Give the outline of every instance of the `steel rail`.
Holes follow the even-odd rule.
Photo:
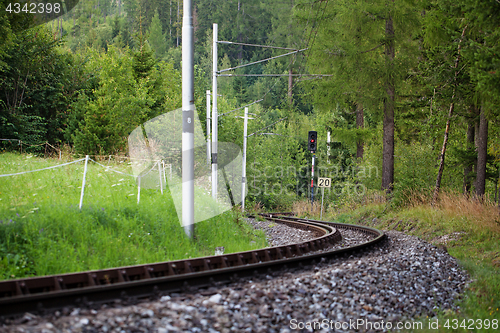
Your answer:
[[[385,235],[380,231],[368,227],[329,222],[302,219],[289,216],[294,213],[269,213],[260,215],[269,220],[289,225],[295,228],[311,231],[315,237],[314,239],[289,245],[272,247],[230,254],[123,267],[76,273],[0,281],[0,323],[9,318],[20,316],[27,312],[37,312],[42,314],[66,307],[95,307],[101,304],[118,300],[131,303],[138,299],[176,292],[187,292],[231,282],[242,278],[268,275],[280,270],[303,267],[316,264],[334,256],[368,247],[384,239]],[[355,230],[374,236],[372,240],[354,246],[328,251],[324,251],[342,239],[339,229],[348,229]]]

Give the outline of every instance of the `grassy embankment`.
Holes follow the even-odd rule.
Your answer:
[[[480,202],[474,199],[468,199],[459,194],[442,193],[438,204],[432,206],[426,198],[413,196],[406,207],[395,209],[387,208],[386,204],[380,201],[374,200],[360,204],[347,205],[334,213],[323,214],[324,220],[365,225],[384,230],[396,230],[417,236],[422,239],[439,246],[445,246],[449,254],[458,259],[460,263],[467,271],[473,280],[463,298],[458,303],[459,309],[455,311],[438,311],[437,316],[439,324],[439,329],[428,329],[428,318],[416,318],[423,321],[426,328],[418,332],[499,332],[500,328],[495,330],[490,324],[489,329],[477,329],[480,325],[478,319],[484,324],[486,319],[500,319],[500,218],[498,207],[491,201]],[[296,205],[295,209],[310,215],[310,203]],[[465,323],[468,328],[473,318],[475,330],[465,329],[459,326]],[[313,213],[319,219],[319,205]],[[457,329],[452,328],[458,322]],[[447,320],[450,327],[445,327]]]
[[[159,190],[141,190],[140,204],[137,204],[137,186],[134,178],[114,173],[89,161],[82,211],[78,209],[82,181],[84,162],[79,162],[68,166],[20,175],[0,178],[0,280],[14,278],[90,270],[211,255],[217,246],[225,246],[225,253],[261,248],[266,245],[265,235],[241,222],[242,216],[235,211],[229,211],[217,217],[195,224],[195,241],[187,239],[181,226],[168,190],[162,195]],[[38,169],[67,162],[54,159],[44,159],[26,155],[3,153],[0,157],[0,175]],[[113,169],[132,174],[131,166],[127,163],[110,163]]]

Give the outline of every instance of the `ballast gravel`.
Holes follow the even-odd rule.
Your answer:
[[[116,304],[106,305],[98,310],[88,309],[65,309],[45,317],[40,317],[29,313],[0,328],[0,332],[128,332],[210,332],[372,332],[395,331],[398,327],[418,327],[414,320],[420,316],[432,317],[436,310],[452,309],[469,281],[469,277],[457,264],[456,260],[444,251],[415,237],[394,231],[387,231],[387,241],[363,252],[334,259],[316,266],[294,271],[287,271],[271,276],[264,276],[190,294],[170,294],[153,301],[145,301],[132,305]],[[366,241],[366,236],[341,230],[344,240],[339,246],[349,246],[353,243]],[[268,237],[273,238],[272,234],[268,232]]]
[[[285,224],[265,220],[261,221],[251,218],[246,220],[256,229],[261,229],[266,233],[266,237],[268,242],[270,246],[281,246],[306,241],[314,238],[316,236],[312,232],[291,227]]]

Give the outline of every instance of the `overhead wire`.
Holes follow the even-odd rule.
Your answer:
[[[309,11],[308,18],[305,26],[303,31],[305,33],[309,24],[311,17],[313,6],[311,6],[311,8]],[[294,5],[293,2],[273,2],[273,4],[279,3],[278,4],[290,5],[290,4]],[[222,42],[225,43],[238,44],[245,45],[245,43],[226,42]],[[229,0],[230,3],[236,3],[236,0]],[[280,47],[268,46],[264,46],[267,47],[274,48],[278,48]],[[316,11],[316,17],[315,15],[314,21],[315,21],[318,14]],[[251,5],[245,4],[247,6],[252,7],[256,7]],[[314,1],[310,3],[313,4],[317,2],[318,1]],[[267,91],[265,95],[267,95],[268,92]],[[252,19],[254,19],[255,20],[256,19],[252,17]],[[283,49],[287,49],[289,48],[285,48]],[[299,48],[297,49],[301,49],[303,48]],[[238,0],[238,4],[239,2],[239,0]],[[319,0],[322,1],[324,0]],[[274,87],[275,83],[273,86]]]
[[[305,45],[301,45],[298,49],[305,49],[304,55],[300,55],[307,60],[310,55],[312,51],[311,46],[311,37],[313,45],[315,40],[319,29],[318,28],[314,29],[314,27],[318,27],[321,23],[324,17],[325,11],[328,4],[329,0],[321,0],[307,3],[311,5],[306,23],[303,31],[305,34],[310,23],[311,23],[311,29]],[[315,11],[315,15],[311,22],[311,13],[313,12],[314,4],[320,3],[318,10]],[[294,65],[298,58],[295,55],[293,59],[288,66],[288,71]],[[292,85],[292,90],[296,86],[299,81],[294,81]],[[296,74],[292,74],[292,76],[301,76],[305,73],[298,73]],[[324,8],[321,8],[321,6],[324,2]],[[283,74],[283,76],[289,76],[289,74]],[[312,35],[314,30],[314,37]],[[330,75],[326,74],[325,77]],[[284,96],[280,99],[283,100]],[[276,85],[276,83],[272,86]],[[305,71],[305,69],[302,70]]]
[[[321,17],[318,21],[314,20],[315,21],[312,25],[308,40],[304,46],[302,47],[307,47],[307,48],[309,52],[304,52],[303,56],[305,59],[306,64],[308,62],[307,61],[312,52],[314,43],[317,36],[318,30],[319,32],[319,26],[321,23],[325,14],[328,4],[329,0],[322,0],[318,1],[321,2],[317,12],[315,13],[321,13]],[[300,79],[299,81],[295,81],[292,86],[292,90],[296,85],[296,84],[300,82]],[[312,2],[311,3],[311,8],[318,2],[316,1]],[[311,44],[311,40],[312,32],[315,31],[313,39]],[[321,9],[321,3],[323,3],[324,1],[325,5],[323,9]],[[316,29],[314,29],[314,26],[316,26]],[[330,76],[328,75],[323,75],[326,76]]]
[[[312,38],[312,43],[314,43],[319,29],[317,28],[323,19],[327,5],[329,0],[321,0],[319,1],[314,1],[307,4],[311,4],[307,19],[306,24],[303,31],[306,32],[310,23],[311,23],[311,28],[305,46],[300,47],[299,49],[309,49],[307,55],[302,56],[307,60],[312,51],[309,47]],[[267,95],[271,92],[281,78],[277,77],[274,83],[269,90],[265,93],[261,99],[254,101],[250,103],[245,106],[234,109],[225,113],[220,116],[242,109],[247,106],[252,105],[259,102],[264,100]],[[225,76],[275,76],[271,74],[269,75],[256,75],[248,74],[242,75],[234,74],[224,75]],[[314,11],[314,17],[311,22],[311,15],[314,9],[314,5],[320,2],[318,10]],[[224,41],[220,44],[246,45],[246,43],[227,42]],[[293,60],[289,62],[288,69],[296,63],[297,57],[295,56]],[[292,76],[303,76],[305,73],[298,73],[296,74],[292,74]],[[292,89],[296,86],[299,81],[294,81],[292,85]],[[289,74],[276,74],[276,76],[289,76]],[[322,10],[321,6],[324,2],[324,7]],[[260,114],[257,118],[259,118],[264,114]],[[282,48],[280,47],[270,47],[273,48]],[[232,69],[227,69],[223,71],[231,70]],[[284,96],[280,99],[283,100]],[[282,49],[288,49],[287,47]],[[327,75],[321,75],[324,76],[329,76]],[[302,68],[304,71],[306,70]]]

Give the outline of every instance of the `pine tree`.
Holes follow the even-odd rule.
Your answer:
[[[113,39],[119,35],[121,29],[120,28],[120,19],[118,15],[115,15],[113,19],[112,28],[112,35],[111,35]]]
[[[425,45],[430,48],[445,50],[465,38],[458,38],[460,30],[467,28],[467,35],[465,39],[460,66],[454,66],[454,73],[460,73],[459,78],[455,75],[452,95],[450,102],[450,116],[455,104],[462,103],[466,111],[462,114],[467,124],[465,151],[458,151],[458,158],[464,166],[464,174],[463,185],[464,193],[468,193],[471,188],[472,165],[474,165],[476,177],[475,185],[476,195],[481,196],[485,194],[486,188],[488,153],[488,120],[494,119],[499,116],[498,110],[500,87],[500,68],[497,55],[500,50],[500,29],[497,24],[500,17],[500,9],[495,0],[488,1],[467,0],[449,1],[431,1],[426,11],[425,35]],[[436,86],[442,85],[443,80],[451,81],[440,75],[440,71],[436,71],[436,66],[430,68]],[[444,148],[442,154],[442,161],[436,184],[436,195],[438,189],[444,158]],[[431,58],[431,62],[440,62],[446,64],[445,68],[450,66],[445,61],[435,58]],[[476,152],[472,152],[471,145],[475,141]],[[444,139],[448,134],[448,124]]]
[[[500,63],[498,59],[500,52],[500,28],[498,24],[500,17],[500,6],[496,0],[487,0],[483,1],[473,0],[459,0],[459,5],[465,18],[475,32],[475,38],[471,40],[470,49],[466,54],[469,58],[471,62],[470,70],[471,76],[476,85],[476,90],[480,106],[480,116],[477,136],[478,142],[477,147],[478,157],[477,162],[476,195],[480,196],[484,196],[486,192],[486,180],[488,177],[487,167],[488,155],[488,140],[492,141],[489,137],[489,120],[499,119],[500,115],[499,109],[500,99]]]
[[[121,26],[120,31],[117,37],[118,38],[119,46],[122,47],[127,47],[132,48],[134,45],[134,41],[130,33],[129,27],[127,23],[127,20],[123,20]]]
[[[154,57],[154,53],[149,44],[144,38],[141,34],[138,39],[139,49],[133,53],[133,61],[132,66],[134,71],[134,75],[137,80],[145,78],[150,75],[151,71],[155,65],[156,61]]]
[[[161,59],[166,53],[168,48],[167,41],[167,35],[162,33],[162,28],[159,16],[158,11],[155,11],[155,14],[152,20],[151,25],[149,29],[149,37],[148,39],[151,46],[155,53],[156,59]]]
[[[369,2],[359,0],[355,1],[341,1],[312,3],[305,0],[298,5],[298,15],[305,26],[309,28],[313,45],[308,45],[311,49],[309,59],[310,71],[323,74],[333,74],[330,79],[313,82],[311,90],[317,105],[324,110],[335,109],[335,103],[341,103],[347,107],[351,105],[358,105],[375,114],[380,105],[383,104],[383,145],[382,188],[389,193],[392,191],[394,182],[394,146],[395,118],[398,96],[397,89],[408,70],[416,60],[416,52],[408,52],[416,46],[411,40],[419,30],[419,11],[411,1],[378,0]],[[315,13],[312,20],[309,15],[311,10]],[[360,118],[358,124],[362,123]]]

